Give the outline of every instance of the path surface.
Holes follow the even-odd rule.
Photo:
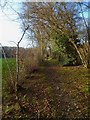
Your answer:
[[[35,111],[37,112],[38,116],[45,117],[58,117],[63,118],[61,117],[68,118],[83,118],[88,117],[88,110],[87,112],[88,106],[88,95],[87,93],[83,91],[85,86],[87,86],[88,82],[88,78],[86,77],[84,78],[83,76],[86,71],[82,70],[82,68],[77,67],[41,67],[40,70],[34,73],[27,77],[27,79],[24,83],[23,86],[28,89],[26,94],[29,98],[30,104],[29,110],[31,113],[35,113]],[[79,74],[80,73],[82,74]]]

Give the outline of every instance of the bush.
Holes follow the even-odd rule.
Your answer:
[[[37,70],[39,66],[39,52],[38,48],[29,48],[31,49],[27,49],[22,52],[20,52],[20,70],[21,74],[28,74],[34,71],[35,70]]]

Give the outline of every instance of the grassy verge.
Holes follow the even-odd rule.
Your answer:
[[[13,58],[8,58],[7,61],[4,59],[2,59],[2,89],[3,99],[5,100],[6,99],[7,100],[8,94],[10,91],[9,90],[10,86],[11,88],[12,89],[13,89],[13,85],[12,88],[11,86],[12,85],[11,82],[11,77],[12,75],[12,80],[14,80],[15,74],[15,59]],[[9,68],[8,69],[8,67],[9,67]],[[9,71],[9,69],[10,69],[10,70]],[[10,73],[10,71],[11,71],[11,72]]]
[[[16,69],[15,65],[16,63],[14,58],[8,58],[7,61],[4,59],[2,59],[2,77],[3,83],[9,79],[10,77],[10,72],[11,71],[13,77],[13,72],[15,72],[15,67]],[[9,68],[11,69],[10,70],[9,72]],[[8,69],[8,65],[9,67]]]

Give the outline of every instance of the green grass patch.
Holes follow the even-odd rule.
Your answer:
[[[3,79],[8,79],[10,73],[9,69],[10,68],[11,72],[15,71],[16,65],[15,67],[16,62],[14,58],[8,58],[7,61],[4,59],[2,59],[2,73]],[[9,68],[7,67],[9,66]]]
[[[10,81],[11,77],[10,79],[10,72],[11,70],[12,79],[14,77],[16,66],[16,62],[14,58],[7,58],[7,60],[3,59],[2,60],[2,85],[3,89],[5,89],[7,85],[7,82]],[[9,67],[9,68],[8,69],[8,67]],[[10,70],[9,71],[9,69],[10,69]]]
[[[49,59],[51,58],[44,60],[42,64],[44,66],[50,66],[48,67],[52,66],[56,66],[60,65],[59,61],[55,59]]]

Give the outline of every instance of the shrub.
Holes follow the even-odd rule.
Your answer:
[[[38,48],[28,48],[30,49],[26,49],[22,52],[21,50],[20,55],[20,70],[21,74],[27,74],[33,72],[33,71],[38,69],[39,65],[39,52]]]

